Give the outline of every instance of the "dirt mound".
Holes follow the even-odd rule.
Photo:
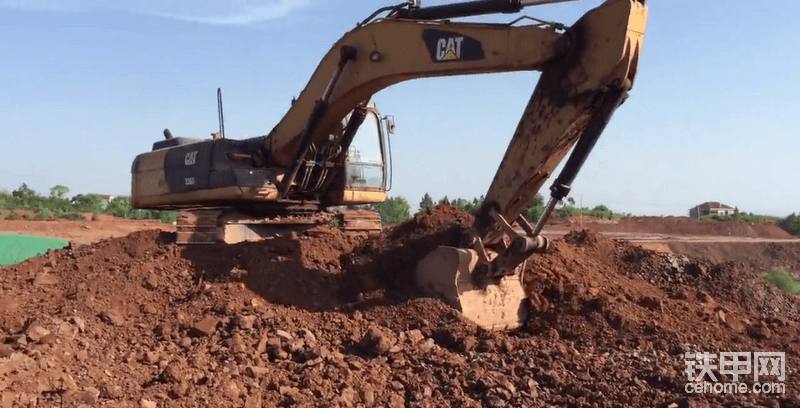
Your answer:
[[[439,206],[370,240],[347,238],[331,227],[237,246],[175,246],[173,234],[149,231],[58,251],[0,271],[0,406],[56,406],[103,405],[129,407],[172,406],[319,406],[464,407],[538,406],[603,407],[642,406],[741,406],[748,404],[800,407],[798,301],[760,280],[744,263],[718,265],[679,256],[658,254],[589,232],[575,232],[554,242],[548,253],[530,258],[525,277],[531,312],[526,327],[511,333],[486,333],[437,300],[416,298],[409,279],[414,263],[437,245],[458,245],[471,216],[449,206]],[[763,351],[786,351],[786,395],[686,395],[684,351]]]
[[[75,243],[87,244],[114,237],[123,237],[131,233],[144,230],[160,229],[174,232],[175,228],[172,224],[166,224],[159,221],[149,220],[138,220],[122,219],[101,213],[97,221],[92,221],[93,213],[83,214],[84,219],[76,221],[67,220],[29,221],[23,219],[15,220],[1,219],[5,217],[0,210],[0,232],[5,232],[65,239]],[[22,215],[35,215],[30,211],[19,210],[18,213]]]
[[[768,238],[781,239],[792,238],[794,237],[776,224],[763,224],[749,223],[732,220],[717,221],[709,220],[697,220],[686,217],[627,217],[614,222],[584,218],[583,223],[584,227],[603,232],[654,233],[684,235],[719,236],[735,236],[757,238]],[[572,216],[572,227],[580,224],[579,216]]]

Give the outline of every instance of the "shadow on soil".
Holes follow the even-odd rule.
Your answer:
[[[351,251],[343,251],[326,245],[324,241],[305,236],[277,236],[271,239],[255,243],[196,245],[181,247],[181,257],[191,262],[197,279],[215,282],[241,282],[254,292],[270,302],[297,307],[310,311],[343,310],[362,310],[375,306],[405,301],[422,296],[414,287],[414,270],[419,259],[440,245],[457,245],[459,228],[450,228],[440,233],[400,240],[404,231],[398,229],[384,237],[366,239]],[[171,233],[163,233],[162,242],[174,242],[175,236]]]

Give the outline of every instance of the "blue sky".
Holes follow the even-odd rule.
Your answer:
[[[11,190],[23,183],[44,194],[55,184],[68,185],[74,193],[130,194],[130,165],[136,154],[149,150],[166,126],[176,135],[206,137],[217,128],[216,88],[223,88],[227,137],[244,138],[266,134],[281,118],[331,45],[357,22],[390,1],[301,0],[176,0],[163,2],[139,0],[0,0],[0,119],[2,126],[0,157],[0,189]],[[649,2],[650,18],[637,81],[628,101],[620,108],[573,186],[573,197],[587,206],[604,204],[617,211],[646,215],[685,215],[689,207],[705,201],[721,201],[749,212],[778,215],[800,211],[800,125],[800,80],[797,73],[800,60],[799,4],[793,1],[747,2],[743,1],[707,2],[673,0]],[[390,194],[406,197],[414,207],[426,191],[435,198],[471,198],[485,194],[539,74],[528,72],[411,81],[386,89],[374,97],[384,114],[395,115],[398,131],[393,137],[394,187]],[[526,14],[569,24],[601,1],[589,0],[526,9]],[[482,19],[486,21],[508,21],[516,16],[502,15]],[[441,4],[445,1],[423,0],[423,5]]]

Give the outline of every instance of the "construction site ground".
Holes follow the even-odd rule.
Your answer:
[[[800,300],[765,281],[761,274],[780,267],[796,275],[800,270],[800,242],[775,226],[656,217],[631,218],[612,223],[576,219],[551,223],[544,233],[553,240],[547,253],[529,258],[524,277],[530,313],[523,328],[507,333],[483,331],[440,302],[417,294],[413,281],[415,263],[437,245],[455,245],[472,219],[469,214],[444,204],[367,239],[346,236],[330,225],[306,234],[292,233],[262,242],[233,245],[178,246],[172,225],[114,220],[86,221],[0,221],[0,231],[65,238],[77,244],[0,270],[0,408],[21,406],[218,407],[328,406],[333,407],[748,407],[800,407]],[[785,385],[785,393],[687,393],[686,352],[757,352],[785,352],[785,379],[762,375],[761,379]],[[711,373],[728,384],[734,380],[716,370]],[[738,377],[751,390],[753,374]]]

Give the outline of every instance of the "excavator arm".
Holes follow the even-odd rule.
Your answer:
[[[512,1],[485,0],[422,9],[414,8],[397,10],[393,17],[357,27],[337,42],[327,54],[296,102],[266,140],[266,153],[272,162],[286,167],[282,182],[284,195],[290,195],[297,171],[308,159],[309,146],[325,143],[335,125],[355,107],[369,100],[375,92],[399,82],[416,78],[527,70],[543,72],[519,123],[475,221],[472,245],[480,256],[479,276],[482,280],[510,275],[523,260],[547,244],[537,235],[554,204],[565,197],[576,175],[614,111],[622,102],[633,84],[648,12],[643,0],[610,0],[586,14],[568,29],[553,23],[518,26],[502,24],[456,23],[440,19],[493,12],[517,12],[524,4]],[[540,225],[531,226],[519,216],[575,143],[577,147],[552,189],[552,198]],[[499,256],[490,260],[486,248],[494,249]],[[525,232],[516,232],[512,226],[517,221]]]

